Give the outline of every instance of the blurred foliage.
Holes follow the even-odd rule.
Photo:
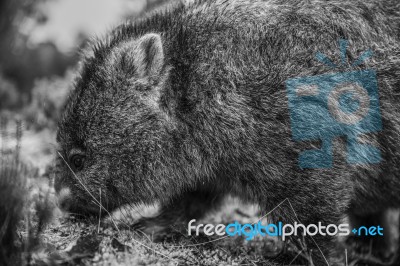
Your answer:
[[[2,36],[0,46],[2,48],[7,48],[15,42],[15,36],[18,31],[19,26],[26,17],[30,17],[36,19],[40,23],[46,22],[46,18],[44,14],[39,12],[40,11],[36,8],[39,3],[46,1],[47,0],[0,0],[0,36]]]
[[[35,252],[43,246],[41,239],[41,235],[43,231],[52,218],[56,209],[54,197],[49,185],[45,186],[41,185],[42,189],[38,188],[39,184],[44,182],[50,185],[53,176],[46,180],[40,179],[38,169],[31,165],[24,162],[21,157],[21,142],[23,135],[23,125],[21,120],[11,121],[4,116],[0,116],[0,211],[0,265],[46,265],[44,264],[33,264]],[[7,145],[10,140],[13,140],[14,148]]]
[[[19,31],[20,26],[27,18],[35,20],[38,24],[46,22],[46,16],[36,7],[47,0],[0,0],[0,71],[2,74],[0,77],[0,94],[13,102],[7,103],[5,99],[0,101],[0,109],[21,107],[31,101],[31,90],[34,84],[35,78],[50,77],[55,75],[62,76],[68,67],[76,63],[77,59],[77,54],[62,54],[53,43],[43,43],[35,47],[29,47],[28,42],[28,37]],[[18,93],[13,92],[16,89]]]
[[[15,84],[4,78],[2,74],[0,72],[0,107],[7,109],[12,109],[16,108],[19,102],[19,96]]]
[[[35,130],[39,130],[45,128],[55,129],[57,121],[61,114],[62,107],[70,89],[73,79],[72,71],[68,71],[64,77],[57,77],[37,79],[34,84],[32,91],[32,98],[29,104],[24,108],[23,112],[28,126],[33,126]]]

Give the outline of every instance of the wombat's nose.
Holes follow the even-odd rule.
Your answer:
[[[62,188],[58,193],[58,203],[59,207],[63,210],[68,210],[69,206],[70,208],[71,196],[71,192],[69,188]]]

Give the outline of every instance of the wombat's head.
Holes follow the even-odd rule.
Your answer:
[[[84,213],[98,213],[100,202],[107,210],[111,210],[125,203],[131,202],[135,203],[152,201],[169,189],[171,183],[167,180],[159,178],[165,168],[164,155],[160,148],[168,139],[167,135],[169,119],[162,102],[162,92],[168,85],[169,68],[165,64],[163,41],[159,34],[149,33],[132,39],[123,40],[121,36],[100,45],[94,49],[94,54],[84,60],[80,74],[77,78],[72,92],[67,102],[62,119],[59,124],[57,139],[59,145],[57,175],[55,186],[58,192],[69,191],[62,199],[61,205],[73,212]]]

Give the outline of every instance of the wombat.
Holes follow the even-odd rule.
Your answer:
[[[301,0],[237,0],[229,1],[217,0],[175,4],[174,7],[117,27],[105,38],[96,42],[82,60],[82,65],[60,122],[57,138],[60,148],[56,190],[70,189],[70,196],[64,199],[63,205],[72,212],[98,214],[100,201],[108,212],[124,204],[132,204],[162,202],[164,215],[171,219],[175,216],[184,222],[200,217],[212,205],[228,193],[259,204],[266,213],[281,203],[270,215],[272,220],[287,223],[298,221],[304,224],[339,224],[345,215],[370,216],[392,207],[398,207],[400,202],[400,54],[400,5],[398,0],[341,1]],[[298,142],[293,140],[286,84],[288,79],[346,71],[342,69],[333,69],[314,59],[317,52],[325,53],[334,62],[340,61],[338,39],[350,40],[345,60],[353,63],[365,50],[372,49],[374,56],[351,70],[373,69],[377,72],[382,130],[376,133],[362,135],[360,141],[371,143],[381,151],[381,162],[350,164],[346,161],[347,151],[345,136],[335,139],[333,147],[333,166],[313,169],[299,167],[299,154],[308,148],[320,148],[321,141]],[[333,236],[306,237],[307,245],[312,250],[314,265],[334,264],[335,241]]]

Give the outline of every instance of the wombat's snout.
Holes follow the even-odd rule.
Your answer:
[[[62,188],[58,193],[58,203],[59,207],[63,210],[67,210],[69,205],[71,196],[71,192],[69,188]]]
[[[58,200],[57,198],[58,205],[60,209],[74,215],[78,215],[82,217],[97,215],[99,214],[99,208],[101,207],[96,206],[96,204],[88,202],[84,200],[80,200],[79,197],[74,196],[71,191],[70,188],[62,188],[57,192]]]
[[[58,204],[59,208],[63,210],[63,211],[75,213],[77,208],[75,206],[77,203],[72,194],[70,189],[68,188],[62,188],[58,193]]]

